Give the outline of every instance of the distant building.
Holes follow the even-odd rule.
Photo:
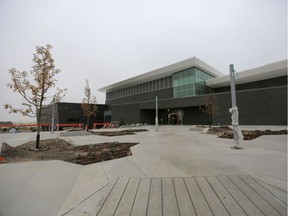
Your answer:
[[[13,122],[9,121],[0,121],[0,128],[8,128],[13,127]]]
[[[56,102],[54,106],[54,125],[56,128],[57,124],[82,124],[86,125],[87,121],[87,117],[84,113],[81,107],[81,103]],[[91,117],[90,116],[89,124],[89,128],[92,128],[94,123],[99,123],[110,122],[111,120],[111,115],[109,109],[110,108],[106,105],[101,104],[97,104],[97,111],[95,116]],[[43,113],[45,114],[42,118],[42,124],[51,124],[52,120],[53,106],[51,105],[52,106],[48,106],[43,109]]]
[[[207,94],[210,87],[214,92],[219,105],[219,114],[213,117],[213,124],[218,125],[224,125],[231,124],[231,115],[228,110],[231,106],[230,76],[223,74],[194,56],[193,58],[188,59],[123,81],[98,89],[106,94],[106,103],[111,109],[111,113],[112,121],[118,121],[123,120],[127,123],[142,123],[155,124],[155,97],[158,96],[159,124],[209,124],[209,115],[202,112],[201,107],[203,107],[203,96]],[[239,109],[239,122],[243,125],[287,125],[287,60],[281,61],[248,70],[239,72],[236,82],[237,101],[237,105]]]

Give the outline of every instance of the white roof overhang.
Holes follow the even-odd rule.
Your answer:
[[[165,77],[170,76],[174,73],[183,70],[188,69],[186,68],[196,67],[215,77],[224,76],[222,75],[225,75],[218,71],[214,68],[197,58],[193,57],[177,63],[161,68],[154,70],[150,72],[146,73],[127,79],[107,86],[99,89],[97,89],[101,92],[109,92],[125,88],[131,86],[147,82]]]
[[[248,70],[243,71],[236,74],[236,78],[235,80],[236,84],[241,84],[253,82],[263,80],[274,78],[282,76],[287,76],[287,60],[288,59],[276,62],[259,67]],[[230,75],[210,79],[205,81],[208,86],[213,88],[229,86],[230,84]]]

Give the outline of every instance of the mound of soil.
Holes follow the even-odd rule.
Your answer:
[[[146,129],[129,129],[129,130],[113,131],[91,131],[92,134],[104,136],[116,136],[129,135],[133,135],[137,132],[145,132],[149,130]]]
[[[242,139],[247,140],[252,140],[261,136],[266,135],[287,135],[287,130],[283,130],[275,131],[267,130],[263,131],[259,130],[249,131],[244,130],[242,131],[244,138]]]
[[[281,130],[277,131],[265,130],[264,131],[258,130],[250,131],[246,130],[242,130],[243,138],[243,140],[252,140],[257,138],[263,135],[287,135],[287,130]],[[216,134],[219,138],[232,139],[234,138],[233,131],[231,128],[224,126],[222,127],[214,128],[210,128],[207,133],[210,134]]]
[[[132,155],[130,147],[139,143],[121,143],[117,142],[96,144],[79,146],[72,146],[64,140],[60,139],[50,139],[48,140],[41,140],[39,149],[35,149],[35,142],[30,142],[20,145],[16,147],[12,147],[5,143],[2,144],[1,156],[5,158],[5,162],[9,163],[16,162],[30,161],[53,160],[60,160],[74,163],[78,164],[85,165],[127,156]]]
[[[233,134],[233,131],[230,127],[226,126],[222,126],[220,127],[212,127],[208,129],[207,133],[210,134],[217,134],[217,135],[222,133],[232,131]]]

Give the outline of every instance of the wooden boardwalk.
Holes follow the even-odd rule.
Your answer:
[[[168,178],[118,178],[84,201],[65,215],[70,215],[125,216],[163,216],[215,216],[227,216],[231,215],[242,216],[249,215],[254,216],[261,215],[274,216],[287,215],[287,202],[286,198],[287,192],[261,182],[247,175],[239,176],[222,176],[200,177]]]

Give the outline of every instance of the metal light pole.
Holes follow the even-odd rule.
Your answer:
[[[54,133],[54,125],[55,111],[55,97],[53,97],[52,106],[52,117],[51,122],[52,120],[51,125],[51,133]]]
[[[235,75],[234,66],[232,63],[230,66],[230,73],[231,89],[231,95],[232,103],[232,107],[235,106],[237,106],[236,101],[236,97],[235,82]]]
[[[234,66],[232,63],[230,66],[230,72],[231,90],[231,96],[232,106],[229,110],[229,112],[233,115],[231,116],[233,129],[234,139],[235,145],[231,148],[235,149],[243,149],[243,147],[239,145],[239,140],[243,138],[243,135],[239,126],[239,120],[238,122],[239,114],[236,102],[236,98],[235,81],[235,73]]]
[[[155,131],[159,131],[158,126],[158,98],[157,95],[155,99],[156,101],[156,111],[155,124]]]
[[[236,107],[237,106],[236,102],[236,98],[235,81],[235,76],[234,65],[232,64],[230,64],[230,75],[231,91],[231,95],[232,107]],[[237,142],[235,143],[239,142],[239,139],[238,134],[233,126],[234,141]]]

